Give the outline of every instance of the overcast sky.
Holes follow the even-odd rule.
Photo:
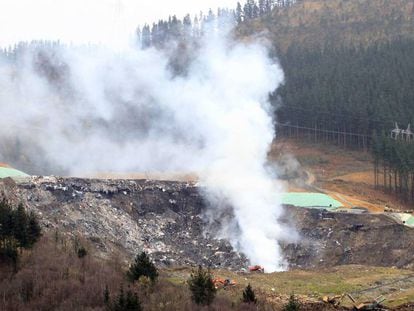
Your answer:
[[[120,40],[127,32],[131,33],[138,24],[151,23],[161,18],[166,18],[170,15],[176,14],[180,18],[187,13],[195,14],[201,10],[206,13],[210,7],[215,11],[219,7],[227,7],[232,8],[236,7],[237,0],[115,0],[0,0],[0,45],[5,46],[23,40],[45,39],[76,43],[99,42],[111,44]]]

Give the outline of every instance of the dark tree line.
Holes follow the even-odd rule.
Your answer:
[[[296,0],[248,0],[242,5],[239,1],[235,9],[227,9],[219,8],[216,13],[210,9],[207,14],[201,13],[193,17],[188,14],[181,20],[174,15],[169,17],[168,20],[161,20],[151,25],[146,24],[141,28],[137,27],[137,36],[139,44],[144,48],[154,46],[158,48],[163,48],[172,41],[179,41],[190,42],[193,40],[198,40],[212,25],[217,28],[221,28],[229,25],[234,26],[244,22],[264,16],[270,13],[276,7],[287,7],[292,5],[298,1]]]
[[[41,233],[41,230],[36,217],[32,212],[30,213],[26,212],[23,204],[19,204],[17,208],[12,208],[12,206],[5,201],[1,201],[0,204],[0,260],[2,261],[11,262],[16,265],[18,258],[18,250],[24,248],[31,248],[39,238]]]
[[[279,134],[284,135],[309,135],[320,141],[324,140],[346,145],[368,147],[371,143],[373,132],[391,131],[396,121],[401,126],[405,127],[414,121],[414,112],[412,105],[414,98],[414,40],[408,39],[402,39],[391,42],[375,44],[368,46],[354,46],[332,47],[328,45],[319,49],[314,48],[310,49],[299,46],[291,46],[286,53],[279,53],[282,66],[286,75],[285,83],[272,97],[274,102],[283,101],[277,113],[280,125]]]
[[[414,143],[409,143],[405,141],[393,139],[384,133],[382,136],[374,136],[372,151],[374,158],[374,165],[375,187],[381,187],[386,191],[393,194],[403,201],[409,202],[414,202]]]

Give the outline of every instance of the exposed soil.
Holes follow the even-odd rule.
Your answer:
[[[215,232],[209,232],[203,217],[206,207],[200,189],[195,184],[179,182],[138,180],[93,180],[73,178],[35,177],[16,184],[10,179],[0,180],[0,193],[16,204],[22,201],[39,215],[46,230],[54,231],[58,230],[73,235],[78,235],[88,238],[105,257],[117,251],[130,256],[141,250],[149,252],[157,263],[164,266],[195,265],[201,264],[215,268],[223,267],[238,270],[247,267],[247,258],[233,249],[227,241],[215,238]],[[285,256],[291,267],[310,269],[348,264],[361,264],[381,266],[414,267],[414,229],[409,228],[384,215],[329,212],[322,210],[297,208],[287,205],[284,221],[296,228],[301,238],[297,244],[284,242],[282,246]]]
[[[271,160],[276,161],[284,154],[291,154],[301,165],[298,170],[304,171],[308,173],[307,178],[297,179],[290,179],[287,184],[290,191],[318,191],[327,193],[342,203],[346,207],[363,207],[373,212],[383,212],[385,207],[401,211],[413,210],[413,207],[408,204],[399,201],[393,196],[383,192],[381,189],[375,189],[373,171],[373,165],[371,155],[367,152],[345,150],[341,148],[333,146],[309,144],[305,142],[285,139],[287,140],[280,140],[272,146],[270,156]]]

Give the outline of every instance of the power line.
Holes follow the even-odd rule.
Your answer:
[[[302,129],[311,131],[316,132],[331,134],[335,134],[347,136],[360,137],[369,139],[373,137],[372,136],[359,133],[347,132],[342,131],[324,130],[323,129],[307,127],[285,123],[277,123],[276,126],[286,127],[289,128]]]
[[[282,106],[280,109],[294,110],[308,112],[319,115],[323,114],[327,115],[336,116],[344,118],[351,118],[357,120],[368,121],[374,123],[382,123],[387,122],[394,123],[395,121],[396,120],[386,119],[376,119],[353,115],[350,113],[339,113],[324,111],[317,111],[317,109],[311,109],[300,107],[286,106]]]

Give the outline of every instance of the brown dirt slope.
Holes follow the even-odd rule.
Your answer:
[[[280,153],[293,155],[301,165],[300,169],[305,171],[309,174],[307,180],[294,180],[289,183],[289,188],[295,190],[325,192],[333,197],[343,203],[345,207],[363,207],[368,209],[373,212],[383,212],[386,206],[396,210],[411,210],[412,206],[396,200],[394,196],[385,193],[380,189],[375,189],[373,179],[373,165],[371,156],[368,152],[347,150],[334,146],[330,146],[319,144],[309,144],[305,142],[290,140],[280,140],[272,146],[271,157],[275,162],[280,157]],[[311,184],[309,184],[309,175],[312,175]]]

